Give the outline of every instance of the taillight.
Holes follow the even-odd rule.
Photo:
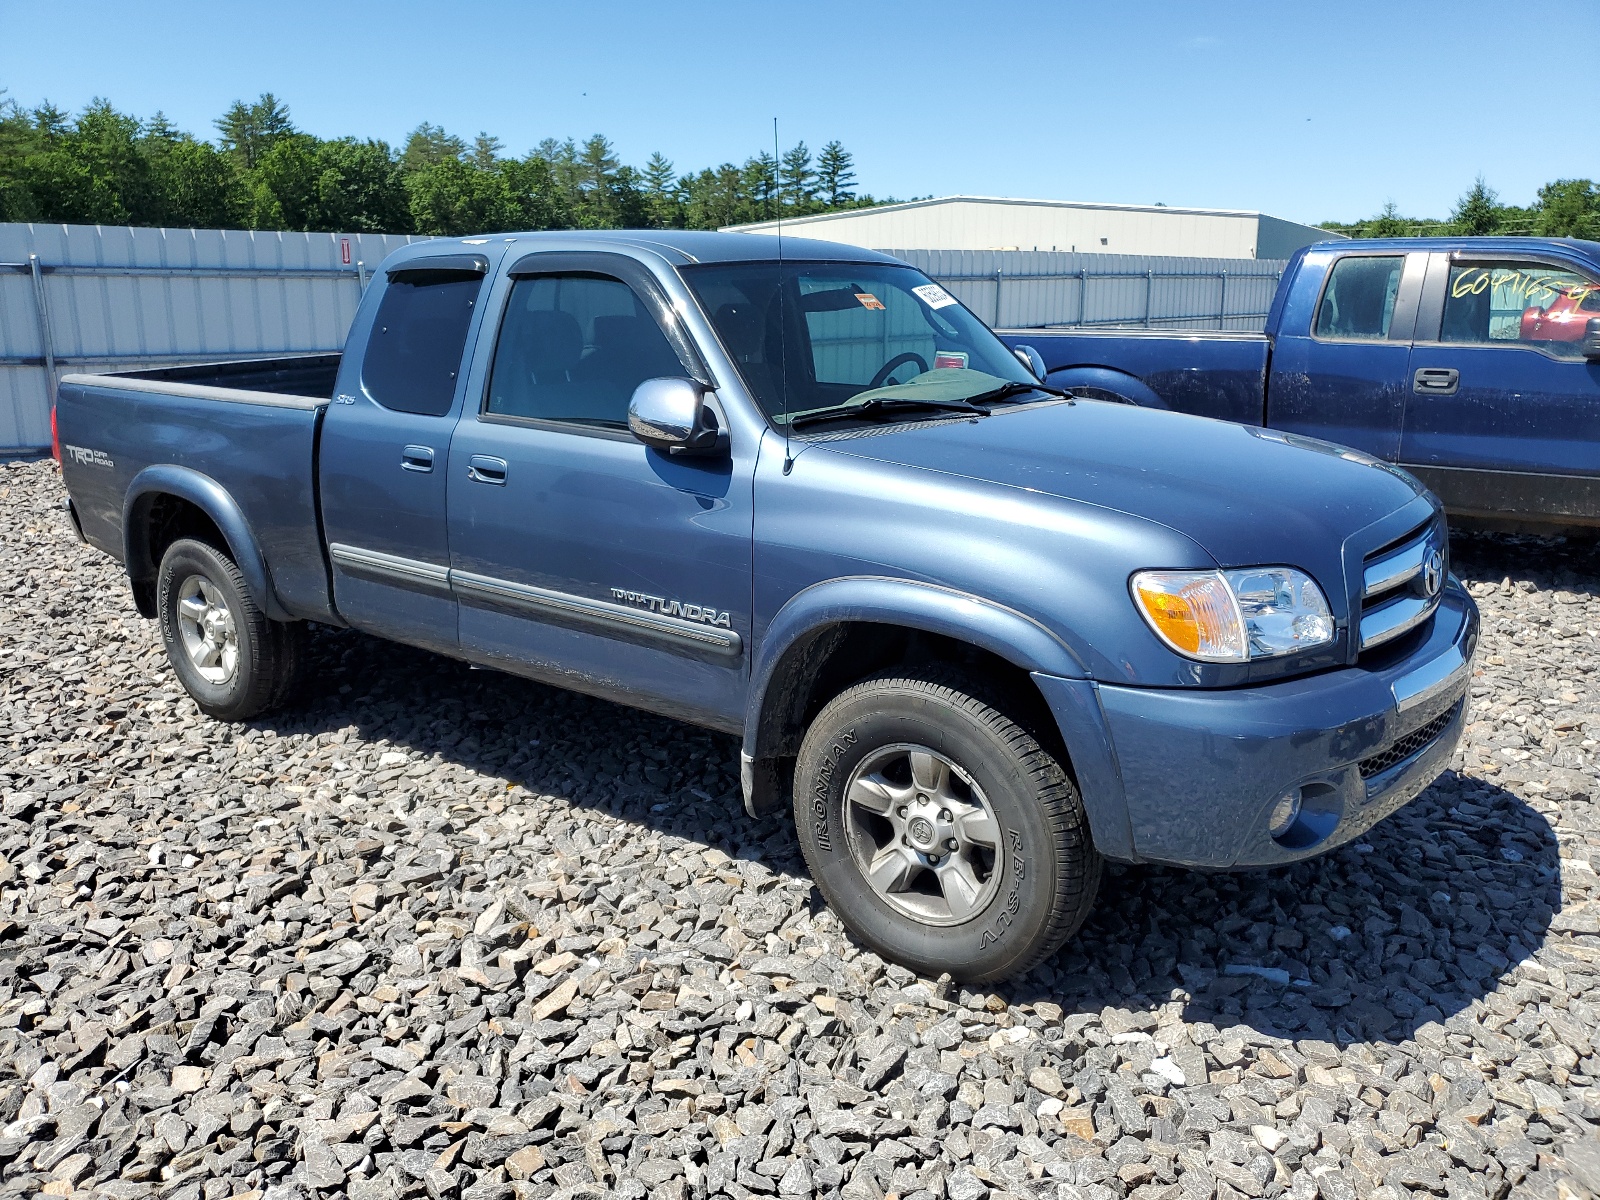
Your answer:
[[[59,466],[61,460],[60,443],[57,422],[56,408],[52,405],[50,417],[52,445],[52,456]]]

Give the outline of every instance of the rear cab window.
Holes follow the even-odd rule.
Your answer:
[[[390,274],[362,360],[362,386],[368,396],[386,410],[441,417],[451,411],[458,375],[462,368],[467,336],[485,277],[483,270],[403,268]]]
[[[1338,259],[1331,271],[1319,305],[1313,328],[1316,338],[1329,340],[1381,341],[1389,338],[1405,259],[1403,255],[1352,255]]]

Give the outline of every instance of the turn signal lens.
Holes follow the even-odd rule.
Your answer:
[[[1249,659],[1242,616],[1232,592],[1221,572],[1152,572],[1141,572],[1132,578],[1132,591],[1148,623],[1162,640],[1183,656],[1210,662],[1242,662]]]

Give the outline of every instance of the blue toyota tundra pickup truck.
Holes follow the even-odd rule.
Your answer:
[[[1474,603],[1448,572],[1445,515],[1416,480],[1369,455],[1230,423],[1061,395],[938,284],[892,258],[839,245],[740,234],[543,233],[424,242],[392,255],[365,295],[342,355],[66,377],[54,416],[71,517],[85,539],[124,564],[138,611],[158,621],[173,670],[204,713],[243,721],[287,699],[301,664],[307,622],[346,627],[741,736],[745,804],[755,814],[788,803],[815,883],[863,943],[922,972],[983,981],[1028,969],[1075,932],[1093,903],[1104,859],[1222,868],[1286,864],[1347,842],[1417,795],[1446,765],[1458,741],[1478,626]]]
[[[1052,383],[1074,393],[1193,413],[1331,440],[1404,467],[1434,490],[1449,513],[1484,525],[1549,530],[1600,527],[1600,243],[1565,239],[1460,237],[1401,240],[1355,240],[1315,244],[1296,253],[1281,279],[1263,334],[1187,331],[1006,331],[1004,341],[1037,349]]]

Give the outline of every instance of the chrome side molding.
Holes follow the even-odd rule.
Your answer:
[[[741,636],[730,628],[645,609],[542,588],[334,542],[328,549],[336,568],[355,577],[431,594],[455,596],[460,602],[561,624],[573,625],[607,635],[651,642],[675,649],[738,659],[743,649]]]
[[[335,566],[355,577],[417,591],[448,595],[450,591],[449,569],[444,566],[333,542],[329,547],[329,554]]]

